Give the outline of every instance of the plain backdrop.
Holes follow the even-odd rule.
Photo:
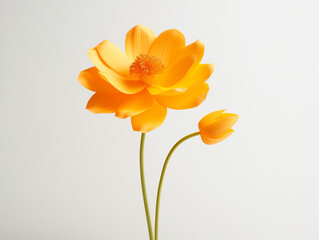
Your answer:
[[[172,1],[128,0],[16,1],[2,0],[0,4],[0,115],[0,240],[115,240],[120,239],[147,240],[148,236],[140,185],[138,156],[140,133],[132,131],[129,119],[120,121],[111,114],[95,115],[84,109],[92,93],[77,82],[78,72],[92,66],[85,52],[106,38],[124,50],[125,33],[138,23],[148,26],[157,34],[169,28],[179,29],[185,36],[188,44],[198,39],[202,40],[206,47],[203,62],[215,64],[215,71],[208,81],[211,89],[206,101],[199,108],[180,111],[170,110],[164,124],[158,129],[146,135],[145,166],[148,193],[152,218],[154,214],[156,190],[164,158],[174,143],[187,134],[196,131],[199,119],[209,112],[225,108],[230,112],[239,114],[240,118],[234,127],[235,133],[223,143],[211,146],[204,145],[198,137],[186,142],[175,152],[168,168],[163,188],[160,217],[160,239],[273,240],[319,240],[319,184],[318,180],[319,88],[319,30],[319,1],[251,0],[188,0]]]

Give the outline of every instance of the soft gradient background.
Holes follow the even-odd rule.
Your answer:
[[[156,188],[164,158],[174,143],[186,134],[197,130],[197,122],[205,113],[224,108],[240,115],[234,135],[221,144],[210,146],[204,145],[199,138],[190,140],[180,147],[173,157],[168,169],[163,190],[160,220],[160,239],[273,240],[319,240],[319,209],[318,154],[319,115],[318,106],[319,6],[318,1],[252,0],[205,1],[199,0],[167,1],[131,0],[53,1],[1,1],[0,6],[0,111],[0,240],[125,240],[148,240],[139,178],[138,151],[140,134],[132,131],[129,120],[120,120],[111,115],[93,115],[84,108],[91,94],[76,81],[79,71],[92,66],[85,52],[107,38],[123,49],[126,32],[136,24],[143,24],[153,29],[157,34],[171,27],[183,31],[188,44],[200,38],[207,45],[203,62],[215,63],[215,71],[209,81],[211,90],[206,101],[197,109],[181,111],[170,111],[164,125],[146,136],[146,176],[151,211],[154,218]]]

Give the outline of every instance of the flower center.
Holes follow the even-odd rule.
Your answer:
[[[157,74],[162,73],[165,67],[162,63],[161,59],[155,56],[146,54],[140,54],[130,66],[130,74],[138,75],[138,77],[142,80],[153,76]]]

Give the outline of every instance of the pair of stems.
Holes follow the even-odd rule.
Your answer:
[[[191,138],[200,134],[199,132],[195,132],[184,137],[177,142],[172,148],[168,154],[165,161],[163,166],[159,183],[158,187],[156,204],[155,219],[155,240],[158,240],[158,232],[159,212],[160,200],[162,187],[166,170],[169,161],[173,153],[179,145],[190,138]],[[149,236],[149,240],[153,240],[153,233],[150,215],[147,197],[146,186],[145,187],[144,165],[144,149],[145,137],[145,133],[142,133],[141,137],[140,148],[140,172],[141,182],[145,212],[147,221]]]

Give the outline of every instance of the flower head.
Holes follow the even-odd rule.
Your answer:
[[[152,30],[142,25],[137,25],[127,33],[125,41],[125,53],[108,40],[103,41],[94,48],[88,50],[88,55],[94,66],[83,71],[79,74],[78,81],[85,87],[95,92],[89,101],[86,108],[93,113],[113,113],[120,118],[131,117],[133,131],[148,132],[160,126],[166,118],[167,108],[176,109],[186,109],[196,107],[204,101],[209,89],[208,84],[204,82],[209,78],[213,71],[213,64],[200,64],[204,51],[204,44],[199,40],[185,47],[185,39],[182,33],[174,29],[164,31],[157,38]]]
[[[222,113],[226,110],[219,110],[206,115],[206,116],[202,118],[198,124],[199,129],[202,140],[205,144],[215,144],[225,139],[231,135],[234,131],[234,130],[230,128],[234,125],[238,118],[238,115],[230,113]]]

